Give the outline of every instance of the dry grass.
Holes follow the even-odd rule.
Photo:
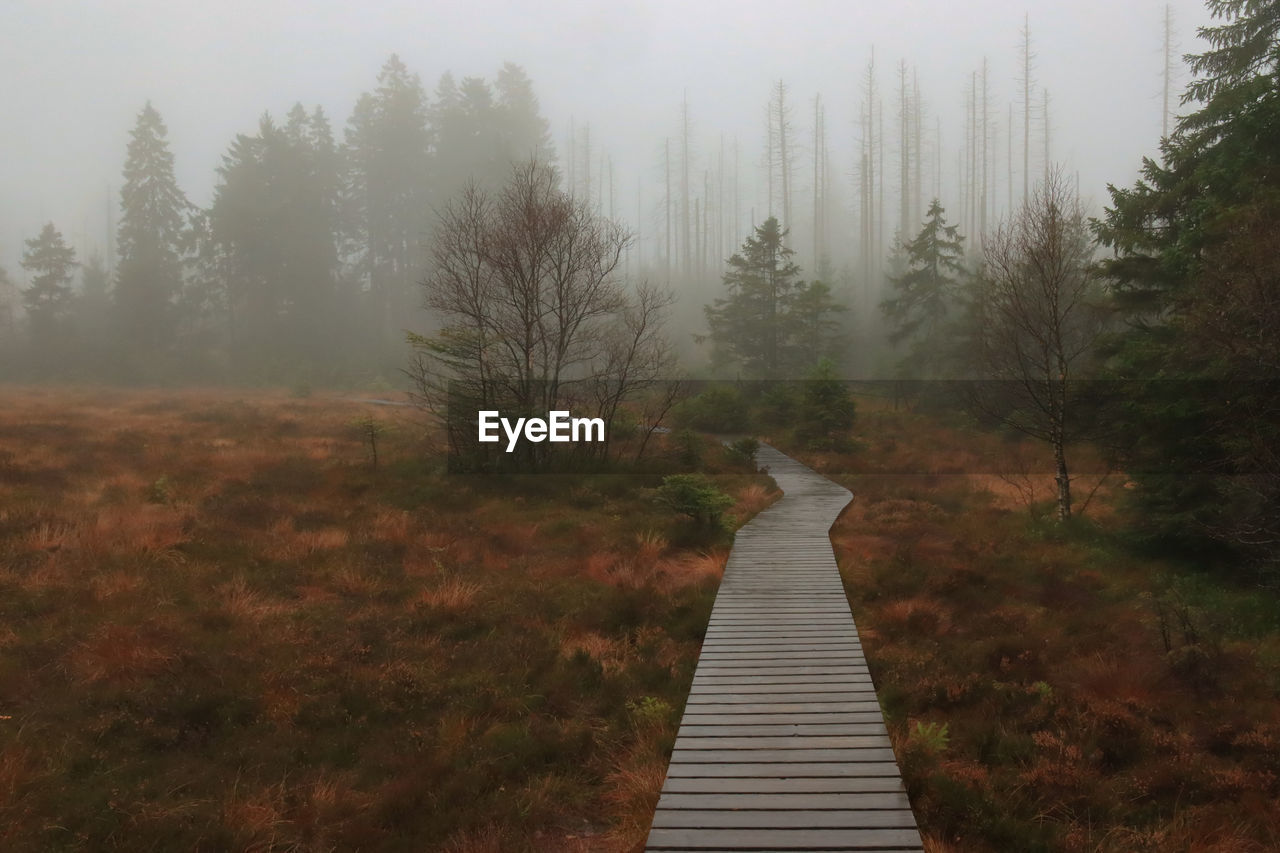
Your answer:
[[[398,849],[624,851],[643,838],[677,722],[673,713],[637,721],[627,707],[676,707],[684,698],[726,551],[721,541],[691,545],[679,521],[649,497],[654,478],[513,482],[447,476],[437,460],[421,458],[422,432],[409,410],[378,408],[374,416],[393,423],[375,472],[350,422],[369,411],[356,403],[238,390],[117,391],[10,387],[0,393],[0,565],[0,846],[17,852],[56,849]],[[725,480],[743,520],[776,497],[756,476],[730,475]]]
[[[1255,851],[1280,849],[1280,629],[1273,592],[1234,588],[1192,569],[1142,560],[1123,545],[1122,476],[1105,476],[1087,448],[1077,449],[1076,507],[1088,500],[1085,517],[1064,528],[1051,521],[1052,477],[1033,473],[1036,448],[942,425],[922,415],[873,404],[860,410],[859,439],[867,449],[855,456],[817,455],[812,462],[836,473],[856,496],[831,533],[878,690],[928,850],[1129,853],[1133,851]],[[942,750],[922,749],[916,723],[949,727]],[[989,461],[997,452],[1012,460],[1000,476]],[[1175,648],[1166,652],[1160,629],[1163,617]]]
[[[434,586],[423,590],[418,599],[419,603],[426,606],[447,609],[462,609],[471,604],[484,588],[478,583],[471,582],[458,578],[448,578]]]

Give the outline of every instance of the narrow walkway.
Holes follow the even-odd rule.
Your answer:
[[[739,530],[721,583],[647,844],[647,851],[922,851],[922,843],[900,776],[827,534],[852,493],[773,448],[762,445],[757,457],[784,491],[784,497]]]

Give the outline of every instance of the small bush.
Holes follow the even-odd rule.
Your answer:
[[[774,428],[790,426],[794,421],[795,414],[800,405],[800,393],[794,384],[780,382],[769,386],[760,396],[757,408],[757,416],[761,425]]]
[[[749,419],[749,407],[739,390],[731,385],[713,385],[702,393],[682,402],[674,412],[676,421],[681,427],[715,433],[730,433],[742,430]]]
[[[941,754],[947,750],[949,743],[948,724],[944,723],[940,726],[936,723],[932,722],[926,724],[917,722],[911,731],[908,740],[908,748],[918,750],[928,755],[936,756]]]
[[[672,435],[672,447],[680,467],[693,471],[701,467],[703,462],[702,448],[703,444],[702,438],[690,429],[682,429]]]
[[[674,714],[674,708],[667,702],[651,696],[644,696],[638,702],[633,700],[627,701],[626,706],[637,728],[659,728],[667,724],[672,718]]]
[[[748,471],[754,473],[758,470],[755,457],[761,443],[754,438],[746,437],[737,440],[728,445],[726,449],[726,454],[732,464],[736,467],[741,467]]]
[[[716,488],[706,477],[696,474],[678,474],[665,477],[658,491],[659,500],[676,512],[689,516],[701,526],[714,528],[723,525],[722,512],[733,504],[733,499]]]
[[[166,505],[172,503],[173,497],[171,484],[166,476],[162,475],[151,484],[147,490],[147,499],[148,503]]]
[[[837,377],[832,362],[823,359],[805,381],[798,409],[798,425],[795,432],[796,438],[806,449],[844,451],[850,448],[849,433],[854,422],[855,404],[844,381]]]

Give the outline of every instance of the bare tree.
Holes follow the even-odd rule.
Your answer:
[[[877,93],[875,75],[874,47],[867,66],[864,79],[865,107],[861,114],[862,130],[859,190],[861,203],[860,222],[862,228],[860,246],[864,286],[872,279],[878,248],[876,233],[876,210],[874,202],[877,176],[876,165],[875,108]]]
[[[984,270],[978,281],[977,329],[979,366],[984,377],[995,382],[980,384],[979,407],[1011,427],[1050,444],[1054,455],[1058,519],[1070,518],[1072,505],[1066,446],[1083,435],[1074,406],[1072,380],[1077,380],[1102,328],[1101,314],[1093,300],[1099,286],[1092,262],[1093,246],[1086,217],[1074,189],[1059,169],[1053,169],[1012,219],[1000,225],[984,246]]]
[[[899,131],[900,153],[899,161],[900,173],[899,193],[900,197],[898,240],[904,242],[909,240],[913,229],[912,212],[910,202],[910,182],[912,153],[911,144],[911,109],[907,86],[908,70],[905,60],[900,60],[898,72],[899,80]]]
[[[663,331],[670,308],[674,302],[674,293],[643,283],[619,311],[615,322],[604,339],[600,354],[591,376],[590,387],[596,414],[612,426],[622,405],[632,399],[640,401],[642,438],[636,455],[642,453],[652,434],[660,425],[681,391],[680,383],[668,381],[673,367],[673,351]],[[608,456],[612,431],[606,429],[606,443],[601,449],[602,456]]]
[[[1023,123],[1023,203],[1027,203],[1029,196],[1029,173],[1030,130],[1032,106],[1031,99],[1033,85],[1032,62],[1034,55],[1031,48],[1031,35],[1029,25],[1029,13],[1024,18],[1021,47],[1021,74],[1018,81],[1022,84]]]
[[[665,248],[665,262],[666,280],[670,282],[672,267],[672,215],[670,139],[665,139],[664,145],[665,194],[664,199],[664,207],[666,231]]]
[[[423,284],[425,303],[443,321],[435,337],[409,334],[415,355],[408,372],[415,382],[418,402],[439,413],[453,405],[449,439],[454,450],[474,449],[475,413],[482,409],[501,409],[525,417],[557,410],[592,407],[594,416],[605,418],[607,435],[620,405],[671,369],[671,351],[662,329],[670,297],[645,285],[630,295],[616,275],[632,235],[597,214],[587,199],[575,199],[559,189],[555,169],[531,159],[515,167],[510,182],[495,195],[473,184],[445,207],[433,237],[433,272]],[[535,465],[545,455],[545,446],[539,445],[541,457],[522,460]]]
[[[788,89],[782,80],[778,80],[773,88],[768,112],[770,133],[768,154],[772,168],[775,156],[779,176],[781,197],[781,213],[780,218],[785,228],[789,228],[792,222],[792,198],[791,191],[795,154],[794,150],[788,153],[788,138],[791,127],[791,109],[786,100]],[[769,182],[772,188],[772,172]]]
[[[1176,55],[1171,6],[1166,3],[1163,26],[1162,115],[1162,126],[1161,135],[1162,139],[1168,136],[1168,123],[1170,112],[1170,99],[1175,69]]]
[[[987,229],[989,175],[988,171],[989,159],[988,144],[990,136],[990,115],[989,108],[990,90],[988,78],[989,62],[984,56],[981,74],[981,116],[979,120],[981,161],[980,173],[981,187],[979,195],[979,214],[976,233],[985,233]]]
[[[690,221],[690,194],[689,173],[691,161],[690,138],[691,134],[688,98],[686,89],[681,106],[681,195],[682,270],[685,276],[690,275],[692,267],[692,241]]]

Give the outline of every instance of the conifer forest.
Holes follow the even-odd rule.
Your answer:
[[[6,850],[669,851],[724,831],[723,849],[775,849],[747,836],[775,812],[811,834],[784,849],[880,849],[888,835],[840,836],[842,807],[712,772],[680,786],[683,739],[702,740],[696,691],[744,531],[789,497],[763,461],[780,453],[852,494],[828,534],[874,710],[918,840],[893,849],[955,851],[1269,851],[1280,839],[1280,0],[839,3],[400,3],[52,4],[20,1],[0,10],[0,113],[8,119],[0,168],[0,847]],[[761,716],[761,755],[786,733],[839,744],[803,767],[834,765],[862,733]]]

